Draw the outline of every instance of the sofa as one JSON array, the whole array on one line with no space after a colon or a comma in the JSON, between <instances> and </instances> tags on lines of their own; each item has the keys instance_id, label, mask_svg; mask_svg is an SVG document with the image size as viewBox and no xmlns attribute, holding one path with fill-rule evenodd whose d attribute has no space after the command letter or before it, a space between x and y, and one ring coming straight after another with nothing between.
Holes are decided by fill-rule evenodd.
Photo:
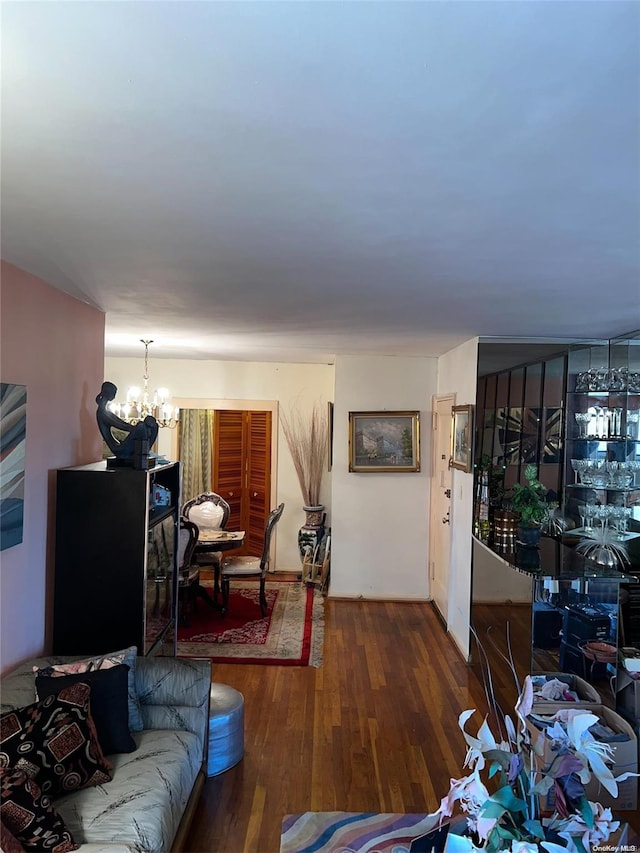
<instances>
[{"instance_id":1,"label":"sofa","mask_svg":"<svg viewBox=\"0 0 640 853\"><path fill-rule=\"evenodd\" d=\"M51 804L83 853L164 853L183 850L189 825L206 777L211 676L211 662L207 660L136 656L134 647L127 673L130 704L132 691L138 708L141 731L126 732L133 738L130 752L103 755L111 768L112 779L101 784L90 782L90 786L51 797ZM19 710L36 702L34 667L42 671L79 659L66 657L49 657L28 661L0 680L0 709L5 723ZM37 770L33 780L38 781Z\"/></svg>"}]
</instances>

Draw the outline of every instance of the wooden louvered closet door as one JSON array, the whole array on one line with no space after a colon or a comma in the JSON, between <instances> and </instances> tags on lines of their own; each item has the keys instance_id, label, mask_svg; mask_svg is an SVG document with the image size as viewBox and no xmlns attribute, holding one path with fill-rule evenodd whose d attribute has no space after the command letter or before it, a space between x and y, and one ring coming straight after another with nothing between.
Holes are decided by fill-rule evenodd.
<instances>
[{"instance_id":1,"label":"wooden louvered closet door","mask_svg":"<svg viewBox=\"0 0 640 853\"><path fill-rule=\"evenodd\" d=\"M216 410L214 416L214 435L213 490L226 499L232 509L227 528L246 530L245 546L242 550L238 549L234 554L247 554L259 556L262 552L266 519L270 510L271 472L271 411L258 411Z\"/></svg>"}]
</instances>

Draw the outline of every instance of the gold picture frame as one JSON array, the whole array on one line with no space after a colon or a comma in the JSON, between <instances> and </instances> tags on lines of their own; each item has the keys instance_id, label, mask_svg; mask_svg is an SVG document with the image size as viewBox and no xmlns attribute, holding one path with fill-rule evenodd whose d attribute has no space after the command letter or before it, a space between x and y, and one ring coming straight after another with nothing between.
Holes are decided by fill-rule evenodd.
<instances>
[{"instance_id":1,"label":"gold picture frame","mask_svg":"<svg viewBox=\"0 0 640 853\"><path fill-rule=\"evenodd\" d=\"M420 471L420 420L418 411L375 411L371 412L349 412L349 471L359 473L399 473Z\"/></svg>"},{"instance_id":2,"label":"gold picture frame","mask_svg":"<svg viewBox=\"0 0 640 853\"><path fill-rule=\"evenodd\" d=\"M452 418L451 467L467 473L471 472L472 468L473 434L473 404L452 406Z\"/></svg>"}]
</instances>

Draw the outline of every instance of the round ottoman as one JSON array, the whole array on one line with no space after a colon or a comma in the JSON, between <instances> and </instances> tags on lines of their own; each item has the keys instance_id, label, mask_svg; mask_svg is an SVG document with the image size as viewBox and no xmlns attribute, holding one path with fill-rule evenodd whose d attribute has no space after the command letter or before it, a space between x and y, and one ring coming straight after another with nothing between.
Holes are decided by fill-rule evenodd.
<instances>
[{"instance_id":1,"label":"round ottoman","mask_svg":"<svg viewBox=\"0 0 640 853\"><path fill-rule=\"evenodd\" d=\"M209 741L208 748L208 776L215 776L231 768L242 759L244 751L244 697L239 691L227 685L218 683L212 683L210 693Z\"/></svg>"}]
</instances>

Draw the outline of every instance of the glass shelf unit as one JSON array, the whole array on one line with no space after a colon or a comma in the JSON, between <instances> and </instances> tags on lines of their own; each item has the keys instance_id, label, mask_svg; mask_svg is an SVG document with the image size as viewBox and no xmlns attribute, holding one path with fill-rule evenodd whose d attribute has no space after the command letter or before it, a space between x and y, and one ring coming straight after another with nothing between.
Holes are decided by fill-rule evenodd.
<instances>
[{"instance_id":1,"label":"glass shelf unit","mask_svg":"<svg viewBox=\"0 0 640 853\"><path fill-rule=\"evenodd\" d=\"M565 471L563 495L563 514L575 537L590 537L600 534L605 530L613 543L627 545L629 534L640 533L640 345L640 339L632 335L621 339L582 345L569 350L568 365L565 428Z\"/></svg>"}]
</instances>

